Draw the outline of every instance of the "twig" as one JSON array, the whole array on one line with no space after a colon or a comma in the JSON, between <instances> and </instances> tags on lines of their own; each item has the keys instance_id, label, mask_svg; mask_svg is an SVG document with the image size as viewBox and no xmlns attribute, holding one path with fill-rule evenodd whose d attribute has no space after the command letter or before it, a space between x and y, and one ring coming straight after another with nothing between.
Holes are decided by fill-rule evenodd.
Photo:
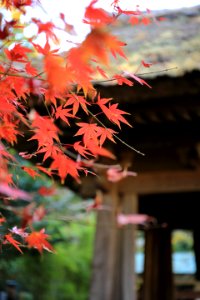
<instances>
[{"instance_id":1,"label":"twig","mask_svg":"<svg viewBox=\"0 0 200 300\"><path fill-rule=\"evenodd\" d=\"M119 141L127 147L137 153L143 156L145 156L145 154L133 147L120 138L115 134L113 132L113 136ZM87 109L89 113L100 125L106 129L108 128L93 114L89 109Z\"/></svg>"},{"instance_id":2,"label":"twig","mask_svg":"<svg viewBox=\"0 0 200 300\"><path fill-rule=\"evenodd\" d=\"M146 72L140 73L135 73L136 76L142 76L152 74L157 74L167 72L173 70L178 69L178 67L171 67L173 68L168 68L163 70L155 71ZM94 84L103 83L117 81L117 79L113 78L109 78L111 79L100 80L96 80L96 81L94 80L90 81Z\"/></svg>"}]
</instances>

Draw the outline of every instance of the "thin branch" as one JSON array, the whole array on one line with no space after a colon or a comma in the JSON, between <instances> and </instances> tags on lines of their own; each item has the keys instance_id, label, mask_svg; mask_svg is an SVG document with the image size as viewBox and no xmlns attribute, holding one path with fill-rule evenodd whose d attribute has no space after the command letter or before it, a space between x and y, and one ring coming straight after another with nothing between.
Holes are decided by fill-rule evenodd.
<instances>
[{"instance_id":1,"label":"thin branch","mask_svg":"<svg viewBox=\"0 0 200 300\"><path fill-rule=\"evenodd\" d=\"M155 71L146 72L140 73L133 73L137 76L143 76L151 74L157 74L167 72L169 71L178 69L178 67L173 67L171 68L167 68L163 70ZM104 83L116 81L118 80L114 78L109 78L111 79L99 80L95 80L97 81L93 80L91 81L93 84Z\"/></svg>"},{"instance_id":2,"label":"thin branch","mask_svg":"<svg viewBox=\"0 0 200 300\"><path fill-rule=\"evenodd\" d=\"M139 154L143 156L145 156L145 154L133 147L120 138L115 134L113 132L113 136L120 142L130 149ZM87 109L89 113L100 125L106 129L108 128L93 114L87 107Z\"/></svg>"},{"instance_id":3,"label":"thin branch","mask_svg":"<svg viewBox=\"0 0 200 300\"><path fill-rule=\"evenodd\" d=\"M0 71L0 75L4 75L3 79L6 77L4 76L18 77L28 79L33 79L38 77L42 75L43 74L45 73L43 72L41 72L34 76L30 76L17 73L15 74L16 73L1 72ZM44 81L46 80L42 78L38 78L38 80L43 81Z\"/></svg>"}]
</instances>

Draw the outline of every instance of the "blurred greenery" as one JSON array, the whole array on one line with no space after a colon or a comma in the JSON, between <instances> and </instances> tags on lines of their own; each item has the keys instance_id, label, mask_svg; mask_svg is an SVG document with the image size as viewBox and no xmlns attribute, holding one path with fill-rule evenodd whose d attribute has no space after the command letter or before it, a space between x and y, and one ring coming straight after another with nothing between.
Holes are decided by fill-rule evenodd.
<instances>
[{"instance_id":1,"label":"blurred greenery","mask_svg":"<svg viewBox=\"0 0 200 300\"><path fill-rule=\"evenodd\" d=\"M45 229L50 238L49 242L53 245L56 253L49 253L44 250L42 256L35 250L30 250L22 247L24 254L22 255L11 245L4 245L1 255L0 266L0 290L5 290L5 282L8 278L16 280L19 286L19 290L23 292L22 299L53 300L83 300L88 298L91 272L91 263L93 248L93 242L95 227L95 218L93 214L86 213L85 204L80 198L65 187L59 187L55 186L55 193L50 196L42 196L37 193L38 189L43 186L50 187L54 185L53 181L45 176L37 177L34 180L19 167L15 167L12 171L14 175L13 179L19 188L31 192L34 196L34 200L37 206L42 205L46 208L47 214L44 219L37 222L32 225L35 230ZM1 202L1 211L7 220L7 223L2 225L0 234L4 234L6 227L11 228L15 225L20 226L20 218L11 211L6 209L6 205ZM13 201L8 205L18 209L22 208L29 204L23 201ZM32 166L20 158L17 158L22 165Z\"/></svg>"},{"instance_id":2,"label":"blurred greenery","mask_svg":"<svg viewBox=\"0 0 200 300\"><path fill-rule=\"evenodd\" d=\"M172 251L175 252L186 252L193 251L193 236L191 231L179 230L174 230L172 234Z\"/></svg>"},{"instance_id":3,"label":"blurred greenery","mask_svg":"<svg viewBox=\"0 0 200 300\"><path fill-rule=\"evenodd\" d=\"M18 254L14 249L3 253L4 258L0 262L0 270L1 276L0 278L1 288L3 288L5 278L14 279L18 282L21 290L27 291L33 295L34 299L43 300L52 300L56 299L61 300L82 300L88 298L89 287L91 267L92 250L92 244L94 229L94 225L83 225L72 223L68 225L61 225L63 233L65 233L68 241L63 241L55 244L56 253L54 254L45 252L42 256L37 252L35 250L27 251L22 255Z\"/></svg>"}]
</instances>

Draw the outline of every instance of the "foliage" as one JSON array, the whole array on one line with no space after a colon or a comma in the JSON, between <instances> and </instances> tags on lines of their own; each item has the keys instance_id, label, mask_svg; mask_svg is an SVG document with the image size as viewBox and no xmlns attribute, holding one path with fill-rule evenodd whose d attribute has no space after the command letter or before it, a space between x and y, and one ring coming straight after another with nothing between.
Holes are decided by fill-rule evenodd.
<instances>
[{"instance_id":1,"label":"foliage","mask_svg":"<svg viewBox=\"0 0 200 300\"><path fill-rule=\"evenodd\" d=\"M0 0L2 11L0 18L0 169L0 191L4 204L8 208L12 201L19 201L33 202L37 197L36 193L31 193L22 190L15 185L13 173L9 166L14 165L16 174L23 172L34 179L44 173L64 184L68 175L80 183L80 176L92 172L100 167L97 162L98 158L102 156L111 159L116 157L104 146L107 140L114 142L119 139L114 126L119 130L122 124L131 126L125 117L127 113L118 108L118 104L111 99L102 98L95 88L94 83L98 72L104 81L108 76L104 68L109 66L112 57L127 59L124 50L126 43L110 33L108 29L110 25L114 26L121 15L126 15L131 24L133 18L144 23L147 18L143 17L137 6L136 11L126 11L121 9L118 0L112 2L113 11L112 15L100 8L96 7L98 0L93 0L86 8L83 23L90 24L91 30L82 42L75 45L65 53L59 53L59 40L55 30L67 31L73 36L73 26L67 23L66 17L62 12L58 17L61 25L60 29L51 21L44 22L33 17L30 21L24 21L23 16L26 16L27 9L33 6L41 6L43 1L35 0ZM20 228L15 227L2 233L0 239L3 246L10 244L22 253L24 247L35 248L40 252L44 250L53 251L44 228L36 229L34 225L35 220L42 220L46 213L44 208L34 204L26 205L20 216L25 218ZM128 74L132 81L126 79L126 73L123 74L113 74L112 80L121 85L126 84L130 86L136 81L143 85L149 85L135 74ZM10 152L11 147L18 149L19 155L25 159L33 161L34 166L20 164ZM29 38L25 38L24 31L32 22L37 28L38 34ZM129 175L127 169L124 173L120 166L116 166L120 180ZM43 46L37 42L37 36L41 34L45 35L45 42ZM2 213L0 222L5 225L7 220ZM108 126L104 125L103 119L107 119ZM149 67L144 61L142 66Z\"/></svg>"},{"instance_id":2,"label":"foliage","mask_svg":"<svg viewBox=\"0 0 200 300\"><path fill-rule=\"evenodd\" d=\"M61 300L68 299L73 300L82 300L88 298L89 284L91 266L92 248L92 242L94 231L94 221L90 220L90 224L80 226L80 224L72 223L70 225L58 224L62 231L63 238L67 236L67 240L55 244L56 253L54 256L46 252L42 257L35 251L28 251L22 256L15 255L10 258L7 250L0 264L0 269L3 276L0 281L2 288L4 283L4 278L12 278L16 280L19 285L21 291L27 291L34 296L34 299L43 300L52 300L56 299ZM56 236L52 233L52 240Z\"/></svg>"},{"instance_id":3,"label":"foliage","mask_svg":"<svg viewBox=\"0 0 200 300\"><path fill-rule=\"evenodd\" d=\"M172 237L172 248L174 252L184 252L193 251L193 241L192 232L189 231L177 230L173 232Z\"/></svg>"},{"instance_id":4,"label":"foliage","mask_svg":"<svg viewBox=\"0 0 200 300\"><path fill-rule=\"evenodd\" d=\"M20 295L25 294L27 298L33 296L33 299L45 300L46 299L88 299L89 286L94 232L95 226L93 215L86 213L83 202L73 193L65 188L52 187L52 180L44 176L36 179L32 182L31 178L28 174L21 171L21 173L13 177L20 189L36 194L36 208L44 207L47 212L42 220L34 220L34 228L37 230L44 227L50 233L52 246L55 250L55 256L48 252L41 255L35 250L29 250L22 247L23 255L19 255L17 251L10 245L4 245L4 250L1 254L0 271L0 290L5 289L5 279L15 279L19 286ZM20 222L26 222L26 215L24 219L18 218L7 210L3 211L7 221L6 226L2 224L1 233L5 231L7 227L11 228L16 224L20 227ZM22 201L15 204L15 209L22 210L27 208L31 204L25 205ZM15 158L28 167L32 166L15 155Z\"/></svg>"}]
</instances>

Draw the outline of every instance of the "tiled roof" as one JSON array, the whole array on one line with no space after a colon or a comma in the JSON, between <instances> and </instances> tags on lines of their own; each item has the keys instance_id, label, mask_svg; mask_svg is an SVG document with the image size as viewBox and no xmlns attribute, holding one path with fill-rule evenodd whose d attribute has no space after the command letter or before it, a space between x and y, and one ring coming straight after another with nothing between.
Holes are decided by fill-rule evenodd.
<instances>
[{"instance_id":1,"label":"tiled roof","mask_svg":"<svg viewBox=\"0 0 200 300\"><path fill-rule=\"evenodd\" d=\"M136 72L142 60L155 64L151 67L150 71L155 72L171 68L176 68L175 70L169 71L168 70L167 75L172 76L179 76L194 70L200 70L200 6L190 8L185 8L178 10L160 12L156 17L163 17L165 20L158 22L152 22L149 26L141 25L130 26L125 19L120 20L117 27L113 28L112 32L117 35L119 39L126 42L127 44L125 51L129 59L129 61L121 60L119 64L114 63L109 70L109 74L118 73L121 71ZM146 74L146 77L155 77L163 73ZM139 73L143 71L149 72L149 69L140 68Z\"/></svg>"}]
</instances>

